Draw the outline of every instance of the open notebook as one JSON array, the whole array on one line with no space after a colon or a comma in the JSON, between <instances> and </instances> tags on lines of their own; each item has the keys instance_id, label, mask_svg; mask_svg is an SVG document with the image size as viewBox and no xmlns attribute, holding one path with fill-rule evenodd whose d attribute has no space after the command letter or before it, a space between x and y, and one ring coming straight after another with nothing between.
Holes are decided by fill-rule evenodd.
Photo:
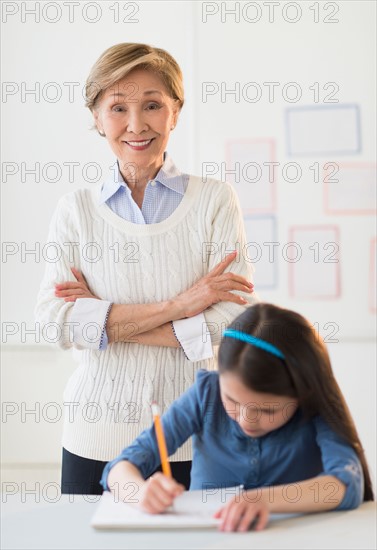
<instances>
[{"instance_id":1,"label":"open notebook","mask_svg":"<svg viewBox=\"0 0 377 550\"><path fill-rule=\"evenodd\" d=\"M214 512L220 508L229 500L240 493L242 487L212 489L207 491L186 491L175 499L173 508L162 514L151 514L145 513L131 505L117 500L112 493L105 490L91 520L91 526L97 529L176 529L199 528L212 528L218 526L219 520L213 517Z\"/></svg>"}]
</instances>

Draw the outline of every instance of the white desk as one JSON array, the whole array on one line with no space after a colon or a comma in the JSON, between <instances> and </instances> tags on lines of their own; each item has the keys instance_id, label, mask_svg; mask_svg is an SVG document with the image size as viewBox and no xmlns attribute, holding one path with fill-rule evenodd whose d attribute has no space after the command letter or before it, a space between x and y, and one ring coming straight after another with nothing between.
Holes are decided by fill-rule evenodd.
<instances>
[{"instance_id":1,"label":"white desk","mask_svg":"<svg viewBox=\"0 0 377 550\"><path fill-rule=\"evenodd\" d=\"M55 550L92 550L143 549L147 550L225 549L301 549L376 549L376 503L365 503L357 510L345 512L331 512L301 516L272 519L265 531L242 533L222 533L215 530L189 531L150 531L146 532L130 531L97 531L90 527L89 523L97 503L88 501L98 497L91 497L62 495L56 503L42 501L36 504L34 495L26 495L27 501L22 503L19 494L11 496L1 496L2 522L1 545L2 550L18 549Z\"/></svg>"}]
</instances>

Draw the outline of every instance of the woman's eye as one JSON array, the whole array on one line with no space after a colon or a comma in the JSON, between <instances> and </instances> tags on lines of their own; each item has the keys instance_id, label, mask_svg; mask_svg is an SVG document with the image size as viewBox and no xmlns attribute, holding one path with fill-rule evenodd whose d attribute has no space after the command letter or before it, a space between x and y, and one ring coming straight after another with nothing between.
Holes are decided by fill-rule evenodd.
<instances>
[{"instance_id":1,"label":"woman's eye","mask_svg":"<svg viewBox=\"0 0 377 550\"><path fill-rule=\"evenodd\" d=\"M160 108L160 105L154 103L147 106L149 107L146 107L150 110L156 110Z\"/></svg>"},{"instance_id":2,"label":"woman's eye","mask_svg":"<svg viewBox=\"0 0 377 550\"><path fill-rule=\"evenodd\" d=\"M124 108L120 106L115 106L111 109L115 112L120 112L124 110Z\"/></svg>"}]
</instances>

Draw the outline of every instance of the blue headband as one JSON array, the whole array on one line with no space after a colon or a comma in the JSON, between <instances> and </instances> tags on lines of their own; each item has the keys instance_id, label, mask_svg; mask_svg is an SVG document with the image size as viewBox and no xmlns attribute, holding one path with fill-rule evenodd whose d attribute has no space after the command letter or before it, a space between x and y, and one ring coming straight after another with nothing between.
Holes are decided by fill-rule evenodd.
<instances>
[{"instance_id":1,"label":"blue headband","mask_svg":"<svg viewBox=\"0 0 377 550\"><path fill-rule=\"evenodd\" d=\"M255 346L268 352L276 356L281 359L285 360L285 357L281 351L272 344L261 339L243 332L233 329L225 329L222 336L231 337L237 339Z\"/></svg>"}]
</instances>

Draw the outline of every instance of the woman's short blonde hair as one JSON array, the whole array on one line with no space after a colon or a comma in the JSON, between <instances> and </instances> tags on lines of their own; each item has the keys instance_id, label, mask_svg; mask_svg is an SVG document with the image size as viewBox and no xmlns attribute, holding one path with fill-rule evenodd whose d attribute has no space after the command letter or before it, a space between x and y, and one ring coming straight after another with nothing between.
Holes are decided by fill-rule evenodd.
<instances>
[{"instance_id":1,"label":"woman's short blonde hair","mask_svg":"<svg viewBox=\"0 0 377 550\"><path fill-rule=\"evenodd\" d=\"M155 72L163 81L169 94L177 102L180 111L184 103L184 98L183 77L181 69L175 59L165 50L141 43L120 43L109 48L101 55L92 68L86 82L85 88L86 100L85 106L93 111L105 90L123 78L134 69L139 68Z\"/></svg>"}]
</instances>

